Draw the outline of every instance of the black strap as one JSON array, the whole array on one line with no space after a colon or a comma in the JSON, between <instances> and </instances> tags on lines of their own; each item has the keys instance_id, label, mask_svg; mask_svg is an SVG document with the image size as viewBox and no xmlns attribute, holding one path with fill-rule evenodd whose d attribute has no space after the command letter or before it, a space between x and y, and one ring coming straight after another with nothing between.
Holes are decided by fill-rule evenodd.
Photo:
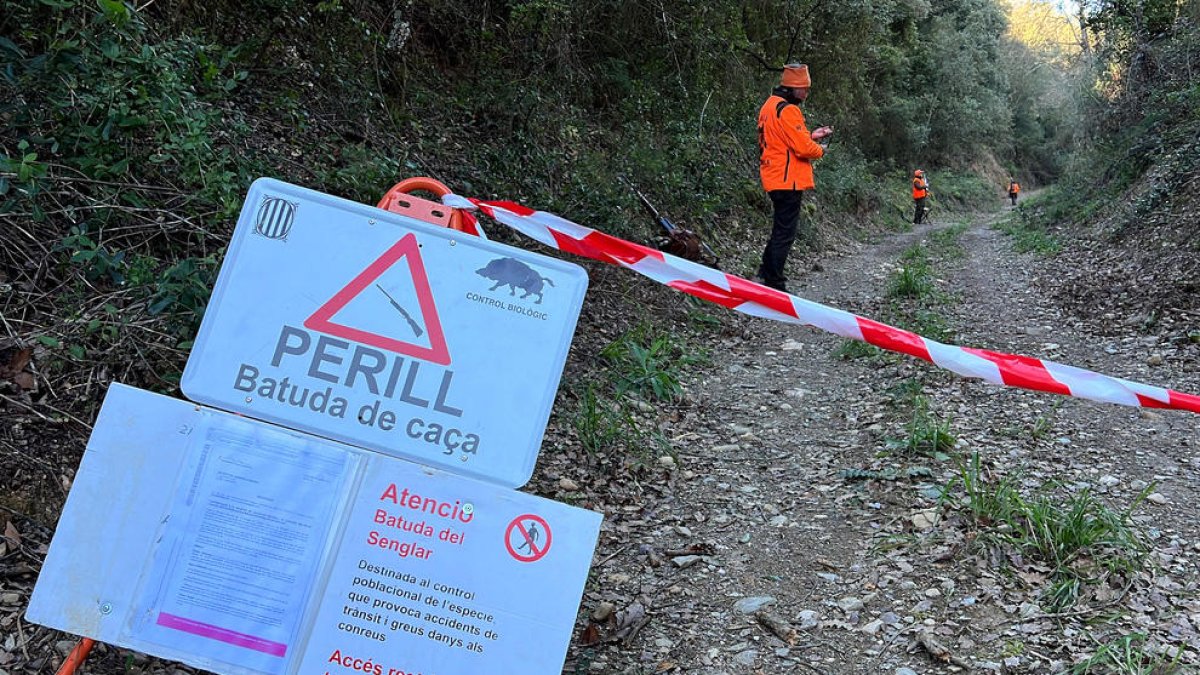
<instances>
[{"instance_id":1,"label":"black strap","mask_svg":"<svg viewBox=\"0 0 1200 675\"><path fill-rule=\"evenodd\" d=\"M781 117L782 112L788 105L792 105L788 101L784 100L778 103L776 109L776 115L777 119Z\"/></svg>"}]
</instances>

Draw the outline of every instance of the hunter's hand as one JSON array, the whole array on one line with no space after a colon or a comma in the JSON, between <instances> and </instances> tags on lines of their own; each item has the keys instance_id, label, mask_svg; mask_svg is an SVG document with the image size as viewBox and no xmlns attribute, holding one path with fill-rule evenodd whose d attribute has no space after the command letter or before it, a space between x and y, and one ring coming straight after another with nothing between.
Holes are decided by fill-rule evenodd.
<instances>
[{"instance_id":1,"label":"hunter's hand","mask_svg":"<svg viewBox=\"0 0 1200 675\"><path fill-rule=\"evenodd\" d=\"M816 129L811 133L811 137L814 141L818 141L833 134L833 128L829 126L823 126Z\"/></svg>"}]
</instances>

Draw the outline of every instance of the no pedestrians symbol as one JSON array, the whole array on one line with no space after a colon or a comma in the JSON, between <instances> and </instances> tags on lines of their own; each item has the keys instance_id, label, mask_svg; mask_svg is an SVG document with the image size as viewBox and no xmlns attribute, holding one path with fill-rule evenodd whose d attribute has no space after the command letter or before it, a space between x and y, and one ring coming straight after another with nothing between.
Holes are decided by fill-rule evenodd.
<instances>
[{"instance_id":1,"label":"no pedestrians symbol","mask_svg":"<svg viewBox=\"0 0 1200 675\"><path fill-rule=\"evenodd\" d=\"M508 526L505 535L505 544L508 551L518 562L534 562L544 557L550 548L552 539L551 529L545 520L537 515L527 514L516 517Z\"/></svg>"}]
</instances>

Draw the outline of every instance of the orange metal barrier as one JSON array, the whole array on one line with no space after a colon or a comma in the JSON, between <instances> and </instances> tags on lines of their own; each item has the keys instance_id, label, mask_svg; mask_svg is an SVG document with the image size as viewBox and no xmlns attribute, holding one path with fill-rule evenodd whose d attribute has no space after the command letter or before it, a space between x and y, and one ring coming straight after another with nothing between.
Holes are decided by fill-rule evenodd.
<instances>
[{"instance_id":1,"label":"orange metal barrier","mask_svg":"<svg viewBox=\"0 0 1200 675\"><path fill-rule=\"evenodd\" d=\"M412 192L420 190L430 192L439 198L452 192L447 186L439 181L426 177L413 177L401 181L389 189L377 205L381 209L411 217L469 234L475 234L472 219L465 216L460 210L447 207L439 203L412 196Z\"/></svg>"}]
</instances>

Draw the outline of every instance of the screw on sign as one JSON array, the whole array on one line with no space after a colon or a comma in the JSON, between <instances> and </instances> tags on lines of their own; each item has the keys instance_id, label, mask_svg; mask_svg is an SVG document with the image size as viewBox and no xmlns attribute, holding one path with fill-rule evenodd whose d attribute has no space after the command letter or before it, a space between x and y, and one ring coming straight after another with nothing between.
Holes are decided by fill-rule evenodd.
<instances>
[{"instance_id":1,"label":"screw on sign","mask_svg":"<svg viewBox=\"0 0 1200 675\"><path fill-rule=\"evenodd\" d=\"M534 562L544 557L550 549L552 538L551 530L547 522L541 517L531 514L527 514L516 517L508 526L505 535L505 544L508 551L518 562Z\"/></svg>"}]
</instances>

